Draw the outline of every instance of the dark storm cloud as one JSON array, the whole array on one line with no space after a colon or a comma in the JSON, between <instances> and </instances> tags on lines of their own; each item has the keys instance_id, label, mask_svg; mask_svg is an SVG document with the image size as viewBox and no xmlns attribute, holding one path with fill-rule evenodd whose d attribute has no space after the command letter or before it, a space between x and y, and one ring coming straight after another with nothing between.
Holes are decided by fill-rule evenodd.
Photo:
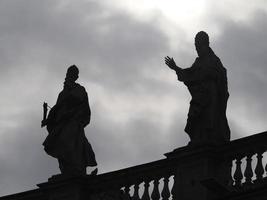
<instances>
[{"instance_id":1,"label":"dark storm cloud","mask_svg":"<svg viewBox=\"0 0 267 200\"><path fill-rule=\"evenodd\" d=\"M0 38L3 47L0 52L2 58L2 71L7 70L12 66L19 68L23 65L37 63L41 66L53 71L54 75L65 72L66 66L74 63L78 64L83 72L83 76L92 81L99 82L107 87L111 86L113 88L131 85L141 77L140 69L147 67L144 63L149 64L153 57L159 56L159 52L167 48L167 38L156 26L158 21L150 22L139 22L126 13L122 13L115 12L91 1L87 2L79 1L78 5L71 3L64 6L53 1L43 1L39 5L40 1L3 1L1 7L2 18L0 18L1 32ZM116 79L119 74L121 79Z\"/></svg>"},{"instance_id":2,"label":"dark storm cloud","mask_svg":"<svg viewBox=\"0 0 267 200\"><path fill-rule=\"evenodd\" d=\"M221 36L215 40L217 52L228 71L228 78L230 93L230 106L227 113L229 113L237 107L242 106L248 116L239 116L253 120L257 120L261 121L266 119L267 107L266 108L267 88L267 59L266 55L267 51L267 42L266 38L267 32L267 13L261 10L258 10L254 12L253 18L243 23L231 21L224 21L224 25L222 29Z\"/></svg>"}]
</instances>

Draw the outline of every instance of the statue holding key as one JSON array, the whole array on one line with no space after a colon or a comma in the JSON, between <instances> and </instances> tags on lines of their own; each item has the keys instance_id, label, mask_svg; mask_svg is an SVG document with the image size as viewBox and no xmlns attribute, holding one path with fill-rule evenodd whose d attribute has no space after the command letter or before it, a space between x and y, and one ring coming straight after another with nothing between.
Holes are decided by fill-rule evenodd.
<instances>
[{"instance_id":1,"label":"statue holding key","mask_svg":"<svg viewBox=\"0 0 267 200\"><path fill-rule=\"evenodd\" d=\"M58 97L56 104L51 109L46 119L47 111L47 104L44 102L44 113L42 123L42 127L46 126L49 134L48 135L43 143L44 149L48 155L58 159L60 171L61 171L62 175L70 176L85 175L87 166L97 166L94 153L92 148L85 135L84 128L89 124L91 115L87 93L84 87L75 82L78 78L79 70L74 64L68 68L63 88ZM97 174L97 168L91 174Z\"/></svg>"}]
</instances>

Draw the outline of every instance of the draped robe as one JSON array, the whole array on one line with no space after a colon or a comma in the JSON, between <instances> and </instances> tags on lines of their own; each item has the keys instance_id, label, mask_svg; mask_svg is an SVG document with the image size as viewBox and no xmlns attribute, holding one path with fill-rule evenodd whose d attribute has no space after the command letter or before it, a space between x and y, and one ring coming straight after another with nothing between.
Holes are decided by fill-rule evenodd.
<instances>
[{"instance_id":1,"label":"draped robe","mask_svg":"<svg viewBox=\"0 0 267 200\"><path fill-rule=\"evenodd\" d=\"M49 133L43 144L45 150L47 154L58 159L59 163L59 167L63 175L64 174L69 174L73 175L86 174L86 166L96 166L97 164L95 159L95 155L90 144L87 139L85 135L84 128L89 124L91 115L87 93L84 87L74 82L69 86L64 86L64 88L59 95L55 106L53 106L49 113L48 117L48 121L47 128Z\"/></svg>"},{"instance_id":2,"label":"draped robe","mask_svg":"<svg viewBox=\"0 0 267 200\"><path fill-rule=\"evenodd\" d=\"M227 73L220 60L213 52L211 48L209 48L209 53L202 57L198 57L190 68L182 69L177 72L178 80L184 82L190 93L192 98L190 104L185 132L189 135L191 142L188 144L196 145L205 143L220 144L230 140L230 131L226 116L227 101L229 96L227 82Z\"/></svg>"}]
</instances>

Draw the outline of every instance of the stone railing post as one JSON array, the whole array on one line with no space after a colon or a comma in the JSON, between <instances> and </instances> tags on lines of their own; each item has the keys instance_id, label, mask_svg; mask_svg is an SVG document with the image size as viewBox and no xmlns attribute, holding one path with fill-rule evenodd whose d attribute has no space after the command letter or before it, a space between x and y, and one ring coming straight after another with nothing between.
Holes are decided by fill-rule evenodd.
<instances>
[{"instance_id":1,"label":"stone railing post","mask_svg":"<svg viewBox=\"0 0 267 200\"><path fill-rule=\"evenodd\" d=\"M47 198L47 200L84 200L86 199L85 190L85 185L83 182L83 178L81 177L77 177L75 178L71 178L64 180L51 180L45 183L38 184L38 186L42 192Z\"/></svg>"},{"instance_id":2,"label":"stone railing post","mask_svg":"<svg viewBox=\"0 0 267 200\"><path fill-rule=\"evenodd\" d=\"M226 189L223 185L224 180L222 180L222 177L229 177L229 172L228 168L224 166L223 159L219 158L221 156L216 154L216 146L201 146L196 148L188 147L184 147L176 149L172 152L164 154L168 159L172 159L177 160L177 164L175 178L175 184L173 190L174 195L175 193L175 200L191 200L195 199L202 200L207 200L214 199L222 193L226 191Z\"/></svg>"}]
</instances>

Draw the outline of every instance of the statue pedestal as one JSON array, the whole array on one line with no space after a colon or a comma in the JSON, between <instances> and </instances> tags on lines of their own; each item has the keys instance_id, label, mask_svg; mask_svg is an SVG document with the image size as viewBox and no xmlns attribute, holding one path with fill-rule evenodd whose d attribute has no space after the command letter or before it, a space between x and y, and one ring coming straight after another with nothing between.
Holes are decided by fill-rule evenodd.
<instances>
[{"instance_id":1,"label":"statue pedestal","mask_svg":"<svg viewBox=\"0 0 267 200\"><path fill-rule=\"evenodd\" d=\"M70 177L68 178L61 175L55 175L48 180L48 182L42 183L37 185L45 196L46 196L48 200L81 200L85 199L85 194L86 190L85 185L85 177L81 176L82 177Z\"/></svg>"},{"instance_id":2,"label":"statue pedestal","mask_svg":"<svg viewBox=\"0 0 267 200\"><path fill-rule=\"evenodd\" d=\"M224 165L222 157L216 153L216 146L210 145L203 145L205 146L192 147L188 146L176 149L170 153L166 153L165 156L169 159L177 159L179 163L177 167L176 174L176 182L174 188L177 199L184 200L190 200L194 199L205 200L214 199L222 194L222 193L227 192L227 189L223 187L224 178L228 177L229 170ZM215 187L210 187L210 185L213 186Z\"/></svg>"}]
</instances>

